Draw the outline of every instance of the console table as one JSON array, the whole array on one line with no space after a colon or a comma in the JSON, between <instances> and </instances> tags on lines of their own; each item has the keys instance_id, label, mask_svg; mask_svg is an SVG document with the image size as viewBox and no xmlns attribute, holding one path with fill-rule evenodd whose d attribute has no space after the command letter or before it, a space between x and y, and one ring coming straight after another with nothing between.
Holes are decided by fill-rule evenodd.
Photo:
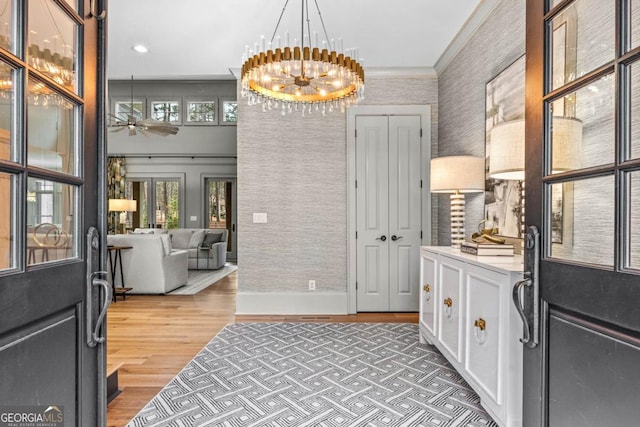
<instances>
[{"instance_id":1,"label":"console table","mask_svg":"<svg viewBox=\"0 0 640 427\"><path fill-rule=\"evenodd\" d=\"M421 293L419 318L420 340L435 345L480 397L482 405L501 427L522 427L522 345L519 341L524 328L511 299L513 284L523 277L523 258L517 255L512 257L494 257L468 255L450 247L425 247L421 248Z\"/></svg>"},{"instance_id":2,"label":"console table","mask_svg":"<svg viewBox=\"0 0 640 427\"><path fill-rule=\"evenodd\" d=\"M126 293L134 288L129 287L125 287L123 275L122 258L121 251L124 250L132 249L132 246L123 246L107 245L110 268L110 272L112 281L113 301L117 303L117 295L122 295L123 299L126 299ZM116 280L116 274L119 267L120 283L121 286L116 288L115 284Z\"/></svg>"}]
</instances>

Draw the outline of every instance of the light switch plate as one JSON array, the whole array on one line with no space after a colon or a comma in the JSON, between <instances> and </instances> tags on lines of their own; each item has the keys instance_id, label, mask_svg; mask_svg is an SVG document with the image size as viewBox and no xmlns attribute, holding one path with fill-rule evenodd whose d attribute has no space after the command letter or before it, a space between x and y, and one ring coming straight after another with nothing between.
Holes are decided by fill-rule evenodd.
<instances>
[{"instance_id":1,"label":"light switch plate","mask_svg":"<svg viewBox=\"0 0 640 427\"><path fill-rule=\"evenodd\" d=\"M190 216L190 221L197 221L197 216Z\"/></svg>"},{"instance_id":2,"label":"light switch plate","mask_svg":"<svg viewBox=\"0 0 640 427\"><path fill-rule=\"evenodd\" d=\"M267 213L253 213L253 223L267 223Z\"/></svg>"}]
</instances>

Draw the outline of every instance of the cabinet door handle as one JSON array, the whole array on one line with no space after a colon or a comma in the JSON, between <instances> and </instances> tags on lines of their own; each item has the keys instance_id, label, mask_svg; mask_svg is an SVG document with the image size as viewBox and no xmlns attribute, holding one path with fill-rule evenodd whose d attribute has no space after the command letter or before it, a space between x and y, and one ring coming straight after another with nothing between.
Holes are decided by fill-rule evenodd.
<instances>
[{"instance_id":1,"label":"cabinet door handle","mask_svg":"<svg viewBox=\"0 0 640 427\"><path fill-rule=\"evenodd\" d=\"M479 344L483 344L486 340L486 322L483 318L478 318L474 323L474 331L475 337Z\"/></svg>"},{"instance_id":2,"label":"cabinet door handle","mask_svg":"<svg viewBox=\"0 0 640 427\"><path fill-rule=\"evenodd\" d=\"M452 310L453 302L451 298L446 298L444 301L444 305L446 306L444 311L448 319L452 317Z\"/></svg>"},{"instance_id":3,"label":"cabinet door handle","mask_svg":"<svg viewBox=\"0 0 640 427\"><path fill-rule=\"evenodd\" d=\"M430 284L425 284L423 287L423 292L424 290L425 294L426 301L430 301L431 299L431 288Z\"/></svg>"}]
</instances>

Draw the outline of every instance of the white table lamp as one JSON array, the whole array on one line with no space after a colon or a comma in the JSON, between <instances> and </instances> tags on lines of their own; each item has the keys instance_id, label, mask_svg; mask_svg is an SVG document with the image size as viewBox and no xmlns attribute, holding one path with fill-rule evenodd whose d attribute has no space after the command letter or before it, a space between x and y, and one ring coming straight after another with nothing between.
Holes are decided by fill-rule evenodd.
<instances>
[{"instance_id":1,"label":"white table lamp","mask_svg":"<svg viewBox=\"0 0 640 427\"><path fill-rule=\"evenodd\" d=\"M137 200L119 199L108 199L108 212L120 212L119 219L119 223L122 227L122 231L124 235L124 230L127 219L127 212L135 212L137 209Z\"/></svg>"},{"instance_id":2,"label":"white table lamp","mask_svg":"<svg viewBox=\"0 0 640 427\"><path fill-rule=\"evenodd\" d=\"M431 159L431 174L430 187L432 193L454 193L450 195L451 211L451 247L459 248L465 236L464 222L465 218L465 206L464 193L483 192L485 187L485 159L481 157L469 156L449 156Z\"/></svg>"}]
</instances>

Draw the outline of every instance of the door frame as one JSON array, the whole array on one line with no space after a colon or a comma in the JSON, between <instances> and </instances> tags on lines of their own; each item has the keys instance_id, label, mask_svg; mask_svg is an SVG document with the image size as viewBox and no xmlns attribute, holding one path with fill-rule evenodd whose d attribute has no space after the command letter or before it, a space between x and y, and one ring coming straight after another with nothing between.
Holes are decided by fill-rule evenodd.
<instances>
[{"instance_id":1,"label":"door frame","mask_svg":"<svg viewBox=\"0 0 640 427\"><path fill-rule=\"evenodd\" d=\"M421 172L422 188L421 192L422 198L422 223L423 233L421 241L421 245L431 241L431 199L429 189L430 164L432 140L431 131L431 105L378 105L350 107L347 111L347 201L347 302L348 315L357 313L357 293L356 288L357 272L356 257L357 245L356 237L357 223L356 171L357 166L356 157L356 117L361 116L378 116L409 115L421 117Z\"/></svg>"},{"instance_id":2,"label":"door frame","mask_svg":"<svg viewBox=\"0 0 640 427\"><path fill-rule=\"evenodd\" d=\"M232 223L235 227L235 231L229 234L229 240L233 239L232 251L227 251L227 260L237 262L237 240L238 233L237 210L238 184L236 174L203 173L201 176L201 196L200 200L201 206L202 224L203 228L208 228L206 220L208 213L208 208L205 201L208 195L207 181L214 180L231 182L233 187L232 196Z\"/></svg>"}]
</instances>

